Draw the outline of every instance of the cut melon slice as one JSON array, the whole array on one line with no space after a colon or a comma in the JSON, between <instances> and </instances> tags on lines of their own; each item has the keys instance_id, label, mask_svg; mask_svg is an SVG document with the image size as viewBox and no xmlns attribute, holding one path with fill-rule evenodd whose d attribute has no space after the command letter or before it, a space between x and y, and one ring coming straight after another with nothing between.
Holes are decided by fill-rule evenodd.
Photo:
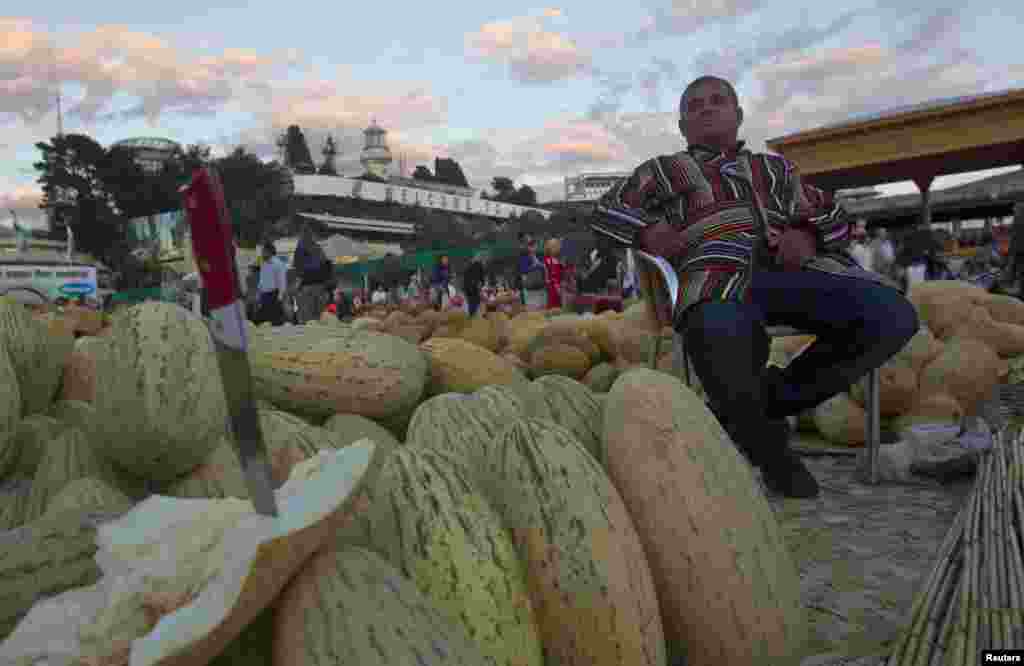
<instances>
[{"instance_id":1,"label":"cut melon slice","mask_svg":"<svg viewBox=\"0 0 1024 666\"><path fill-rule=\"evenodd\" d=\"M294 467L288 481L277 492L278 518L257 515L249 501L238 499L186 499L154 495L123 516L98 528L96 560L104 575L94 586L76 589L36 604L0 648L0 661L75 666L202 666L218 655L276 596L297 571L353 509L350 501L370 463L375 445L367 439L343 449L324 451Z\"/></svg>"}]
</instances>

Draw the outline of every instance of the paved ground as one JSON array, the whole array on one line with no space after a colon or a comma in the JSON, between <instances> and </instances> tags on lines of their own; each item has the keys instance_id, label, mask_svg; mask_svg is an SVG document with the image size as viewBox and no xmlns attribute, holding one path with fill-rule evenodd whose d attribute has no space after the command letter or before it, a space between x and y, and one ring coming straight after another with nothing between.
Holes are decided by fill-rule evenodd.
<instances>
[{"instance_id":1,"label":"paved ground","mask_svg":"<svg viewBox=\"0 0 1024 666\"><path fill-rule=\"evenodd\" d=\"M918 485L884 484L870 487L857 479L855 458L828 456L804 459L823 487L821 496L814 500L792 500L770 497L798 565L811 629L801 666L874 666L884 663L908 618L915 594L932 567L942 541L970 489L970 480L945 487L924 480Z\"/></svg>"}]
</instances>

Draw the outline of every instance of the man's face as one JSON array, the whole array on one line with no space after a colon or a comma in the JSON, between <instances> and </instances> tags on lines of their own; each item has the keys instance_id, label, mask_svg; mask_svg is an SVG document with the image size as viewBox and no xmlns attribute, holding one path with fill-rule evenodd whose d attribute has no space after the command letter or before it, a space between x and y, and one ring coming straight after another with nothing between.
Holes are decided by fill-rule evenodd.
<instances>
[{"instance_id":1,"label":"man's face","mask_svg":"<svg viewBox=\"0 0 1024 666\"><path fill-rule=\"evenodd\" d=\"M742 118L742 111L736 104L728 87L717 81L708 81L693 87L686 96L685 106L682 110L679 122L680 130L690 144L698 144L735 143Z\"/></svg>"}]
</instances>

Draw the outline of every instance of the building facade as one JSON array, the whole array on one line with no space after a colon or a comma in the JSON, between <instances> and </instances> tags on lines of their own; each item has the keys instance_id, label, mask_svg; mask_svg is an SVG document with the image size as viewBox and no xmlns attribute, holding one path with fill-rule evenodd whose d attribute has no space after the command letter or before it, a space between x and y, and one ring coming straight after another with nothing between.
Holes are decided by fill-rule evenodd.
<instances>
[{"instance_id":1,"label":"building facade","mask_svg":"<svg viewBox=\"0 0 1024 666\"><path fill-rule=\"evenodd\" d=\"M596 201L614 185L621 180L630 176L630 172L594 172L590 173L582 173L575 176L565 178L565 202L585 202Z\"/></svg>"}]
</instances>

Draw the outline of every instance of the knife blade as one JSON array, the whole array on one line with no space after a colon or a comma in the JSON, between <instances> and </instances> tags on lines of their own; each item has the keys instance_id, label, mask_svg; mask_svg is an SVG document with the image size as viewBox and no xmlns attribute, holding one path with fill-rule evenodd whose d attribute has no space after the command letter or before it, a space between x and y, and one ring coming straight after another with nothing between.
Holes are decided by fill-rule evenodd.
<instances>
[{"instance_id":1,"label":"knife blade","mask_svg":"<svg viewBox=\"0 0 1024 666\"><path fill-rule=\"evenodd\" d=\"M211 167L203 167L196 170L190 183L181 188L187 220L191 230L193 251L207 298L211 317L208 324L215 346L231 423L232 438L256 512L277 517L278 513L267 452L253 396L251 368L249 363L245 311L235 257L231 227L221 184L216 172Z\"/></svg>"}]
</instances>

